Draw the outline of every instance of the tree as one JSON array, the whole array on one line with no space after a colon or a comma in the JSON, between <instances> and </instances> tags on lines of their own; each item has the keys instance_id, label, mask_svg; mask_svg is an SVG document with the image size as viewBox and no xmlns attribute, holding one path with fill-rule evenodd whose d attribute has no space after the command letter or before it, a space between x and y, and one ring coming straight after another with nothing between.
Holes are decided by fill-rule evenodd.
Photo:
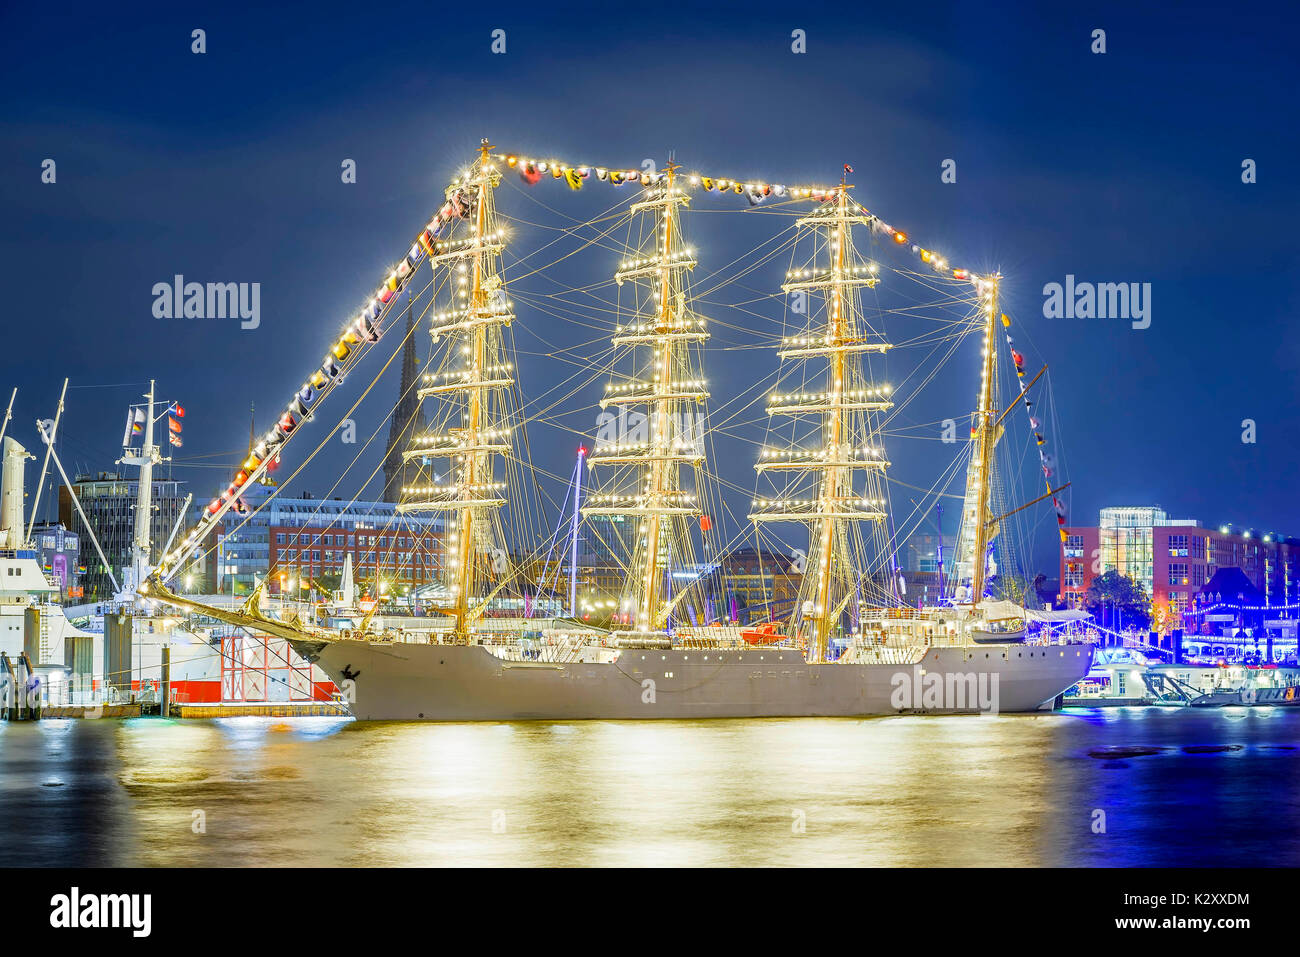
<instances>
[{"instance_id":1,"label":"tree","mask_svg":"<svg viewBox=\"0 0 1300 957\"><path fill-rule=\"evenodd\" d=\"M341 586L342 573L336 572L324 572L312 580L312 585L320 591L332 593L338 590Z\"/></svg>"},{"instance_id":2,"label":"tree","mask_svg":"<svg viewBox=\"0 0 1300 957\"><path fill-rule=\"evenodd\" d=\"M1162 635L1168 635L1173 629L1180 629L1184 627L1181 613L1166 604L1158 603L1152 600L1152 630Z\"/></svg>"},{"instance_id":3,"label":"tree","mask_svg":"<svg viewBox=\"0 0 1300 957\"><path fill-rule=\"evenodd\" d=\"M992 576L989 581L989 593L996 596L1020 605L1025 608L1038 608L1041 604L1033 586L1037 582L1031 583L1025 576L1014 573Z\"/></svg>"},{"instance_id":4,"label":"tree","mask_svg":"<svg viewBox=\"0 0 1300 957\"><path fill-rule=\"evenodd\" d=\"M1151 604L1142 585L1112 569L1093 579L1084 595L1084 607L1106 626L1117 629L1130 624L1143 630L1149 628L1151 617Z\"/></svg>"},{"instance_id":5,"label":"tree","mask_svg":"<svg viewBox=\"0 0 1300 957\"><path fill-rule=\"evenodd\" d=\"M1039 571L1034 577L1031 583L1030 590L1035 602L1034 608L1046 608L1050 609L1053 605L1052 601L1050 597L1044 598L1043 591L1047 581L1047 575Z\"/></svg>"}]
</instances>

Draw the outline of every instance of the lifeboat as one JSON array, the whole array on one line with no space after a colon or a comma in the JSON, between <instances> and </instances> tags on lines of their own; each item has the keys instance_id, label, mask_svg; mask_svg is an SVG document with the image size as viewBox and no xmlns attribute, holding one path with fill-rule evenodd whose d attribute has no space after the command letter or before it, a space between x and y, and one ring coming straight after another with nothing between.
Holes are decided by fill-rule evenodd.
<instances>
[{"instance_id":1,"label":"lifeboat","mask_svg":"<svg viewBox=\"0 0 1300 957\"><path fill-rule=\"evenodd\" d=\"M784 640L786 636L779 632L780 625L776 622L766 622L754 628L742 630L739 636L747 643L753 645L763 645L776 643Z\"/></svg>"},{"instance_id":2,"label":"lifeboat","mask_svg":"<svg viewBox=\"0 0 1300 957\"><path fill-rule=\"evenodd\" d=\"M1014 643L1023 640L1026 634L1025 617L1024 609L1012 602L985 600L978 604L979 617L972 621L970 629L970 637L977 643Z\"/></svg>"}]
</instances>

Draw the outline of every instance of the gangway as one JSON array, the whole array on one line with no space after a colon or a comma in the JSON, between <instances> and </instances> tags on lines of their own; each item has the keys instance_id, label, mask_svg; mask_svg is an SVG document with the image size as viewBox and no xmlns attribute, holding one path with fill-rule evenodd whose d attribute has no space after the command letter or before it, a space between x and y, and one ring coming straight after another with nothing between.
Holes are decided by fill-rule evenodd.
<instances>
[{"instance_id":1,"label":"gangway","mask_svg":"<svg viewBox=\"0 0 1300 957\"><path fill-rule=\"evenodd\" d=\"M1152 696L1155 704L1178 705L1189 705L1193 699L1201 696L1202 692L1162 672L1146 670L1140 673L1142 681Z\"/></svg>"}]
</instances>

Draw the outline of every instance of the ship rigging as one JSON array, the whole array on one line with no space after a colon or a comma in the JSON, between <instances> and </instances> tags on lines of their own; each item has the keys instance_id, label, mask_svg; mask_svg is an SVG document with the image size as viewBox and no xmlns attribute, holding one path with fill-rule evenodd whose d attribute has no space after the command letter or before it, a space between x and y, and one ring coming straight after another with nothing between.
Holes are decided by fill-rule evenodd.
<instances>
[{"instance_id":1,"label":"ship rigging","mask_svg":"<svg viewBox=\"0 0 1300 957\"><path fill-rule=\"evenodd\" d=\"M831 200L796 223L814 245L814 259L808 268L792 271L782 288L808 316L808 326L782 343L778 356L801 371L799 391L771 394L767 407L768 416L805 417L815 425L795 433L798 446L766 448L754 468L760 473L785 472L796 476L772 498L756 499L750 517L755 522L796 521L809 523L808 566L791 625L807 645L809 662L826 661L832 637L847 606L853 603L852 619L859 622L864 587L886 599L881 560L889 552L884 527L886 508L883 474L888 465L882 445L881 413L892 407L887 386L877 385L864 358L884 355L892 345L877 331L865 326L857 296L859 288L873 288L879 280L869 265L856 256L851 229L868 221L851 203L847 184L842 181ZM810 497L798 497L801 479L811 481Z\"/></svg>"},{"instance_id":2,"label":"ship rigging","mask_svg":"<svg viewBox=\"0 0 1300 957\"><path fill-rule=\"evenodd\" d=\"M711 623L718 559L745 534L716 536L713 517L728 509L714 494L725 481L710 467L706 448L742 414L763 403L769 432L753 465L759 485L747 516L761 549L770 524L793 523L808 528L802 585L786 621L769 635L813 665L884 658L879 644L893 635L909 647L1014 636L1016 595L988 591L1001 523L1061 489L998 515L1007 493L995 462L1008 408L999 411L997 323L1009 324L999 302L1000 275L953 267L857 203L845 177L832 187L791 187L686 173L672 161L661 170L616 169L533 160L497 152L485 140L474 163L448 186L443 204L378 290L303 383L271 430L253 444L237 475L175 548L170 548L141 592L194 608L164 586L251 486L386 332L397 301L420 302L434 349L418 392L428 430L413 436L403 458L416 475L403 489L398 514L435 513L446 515L445 602L432 609L449 621L444 641L473 645L490 608L509 597L524 614L549 576L560 576L540 555L557 552L530 525L542 502L526 490L547 474L527 456L527 428L554 422L550 411L601 373L609 378L597 408L643 428L596 444L586 462L601 482L580 508L575 488L569 559L574 563L579 523L629 519L618 648L672 648L680 638L700 644L700 624ZM973 330L981 337L981 380L965 459L965 490L955 564L937 601L899 617L908 604L897 558L899 541L921 518L896 523L890 506L887 443L903 404L883 378L885 360L895 345L861 299L880 285L880 265L857 253L855 229L911 252L927 270L907 277L923 289L933 283L951 306L969 302L974 314L912 339L950 357ZM572 364L584 370L525 401L517 380L512 325L516 317L503 260L508 234L493 197L511 169L530 186L549 175L575 191L591 180L640 190L626 209L563 230L587 247L609 245L614 225L627 223L630 236L613 276L615 325L607 348ZM811 205L776 248L790 248L793 265L780 287L786 307L782 335L758 334L777 348L777 388L761 396L762 379L727 403L736 407L727 418L711 420L702 356L711 335L696 308L690 277L699 257L683 240L683 214L696 192L742 195L752 207ZM251 599L234 623L248 628L263 618L273 634L318 641L332 636L294 621L272 621ZM547 300L523 290L530 308L580 315L583 307L561 295ZM954 462L929 491L940 496L961 468ZM1030 406L1020 354L1012 350L1025 404ZM568 605L577 604L571 577Z\"/></svg>"}]
</instances>

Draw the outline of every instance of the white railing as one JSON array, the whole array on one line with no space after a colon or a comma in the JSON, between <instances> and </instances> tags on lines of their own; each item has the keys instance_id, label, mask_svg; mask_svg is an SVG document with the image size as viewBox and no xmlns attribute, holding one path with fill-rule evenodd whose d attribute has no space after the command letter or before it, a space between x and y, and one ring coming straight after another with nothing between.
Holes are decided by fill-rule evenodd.
<instances>
[{"instance_id":1,"label":"white railing","mask_svg":"<svg viewBox=\"0 0 1300 957\"><path fill-rule=\"evenodd\" d=\"M851 643L838 660L844 663L865 664L912 665L918 663L924 658L927 648L920 645L903 646L895 645L863 645Z\"/></svg>"}]
</instances>

